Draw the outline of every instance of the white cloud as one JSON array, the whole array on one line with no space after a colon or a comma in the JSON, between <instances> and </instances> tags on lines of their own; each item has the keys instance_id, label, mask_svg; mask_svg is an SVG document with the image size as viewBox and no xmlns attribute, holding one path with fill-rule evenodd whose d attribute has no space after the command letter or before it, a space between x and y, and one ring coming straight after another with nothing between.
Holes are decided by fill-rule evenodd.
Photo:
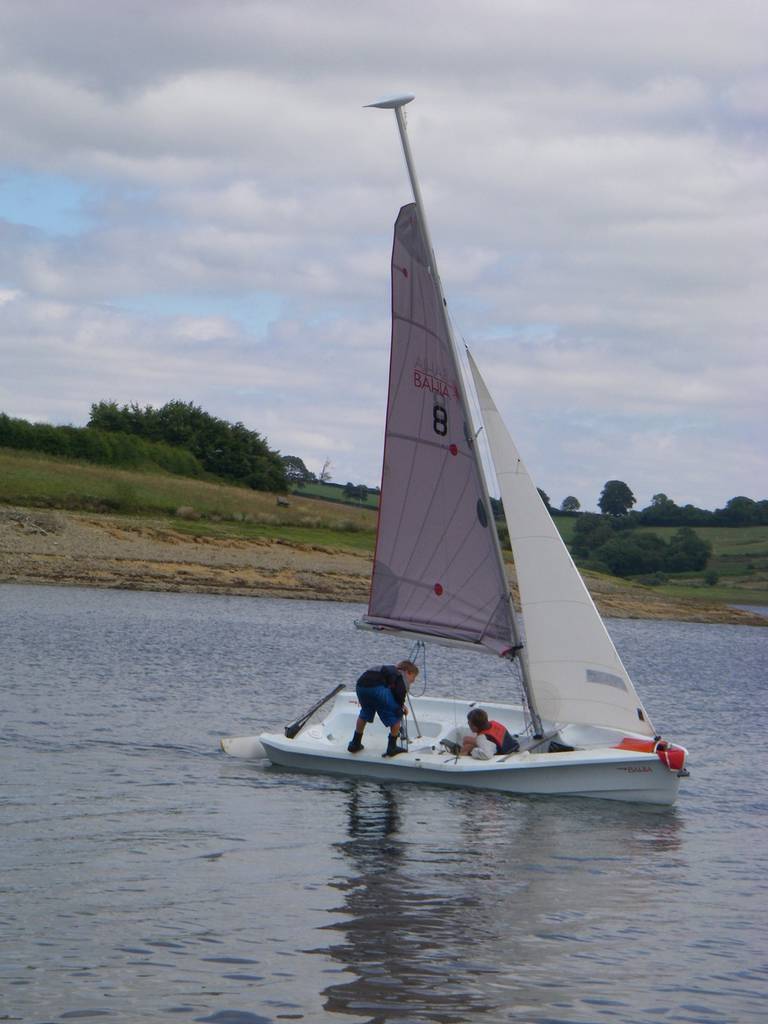
<instances>
[{"instance_id":1,"label":"white cloud","mask_svg":"<svg viewBox=\"0 0 768 1024\"><path fill-rule=\"evenodd\" d=\"M388 263L394 214L410 197L392 116L362 105L402 87L419 94L408 119L443 278L457 327L474 349L540 483L553 498L574 492L589 508L610 476L627 479L642 503L657 491L713 508L738 492L764 498L768 485L764 448L766 223L767 10L752 2L630 0L620 3L508 0L370 4L202 0L183 6L138 0L114 6L91 0L44 4L46 31L40 31L40 6L7 0L0 18L0 145L9 172L62 176L75 182L87 213L81 229L64 237L28 224L4 200L0 166L0 409L15 415L84 423L91 402L104 398L158 404L177 396L261 431L273 445L317 467L329 456L340 479L378 483L389 333Z\"/></svg>"}]
</instances>

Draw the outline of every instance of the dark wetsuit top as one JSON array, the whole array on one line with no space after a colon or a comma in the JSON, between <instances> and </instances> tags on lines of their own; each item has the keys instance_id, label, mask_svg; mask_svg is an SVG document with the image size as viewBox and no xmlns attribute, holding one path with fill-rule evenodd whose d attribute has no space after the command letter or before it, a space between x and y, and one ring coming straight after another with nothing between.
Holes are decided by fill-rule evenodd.
<instances>
[{"instance_id":1,"label":"dark wetsuit top","mask_svg":"<svg viewBox=\"0 0 768 1024\"><path fill-rule=\"evenodd\" d=\"M357 681L357 686L365 689L384 685L390 689L395 700L401 707L405 705L408 691L404 678L394 665L383 665L378 667L369 669L361 675Z\"/></svg>"}]
</instances>

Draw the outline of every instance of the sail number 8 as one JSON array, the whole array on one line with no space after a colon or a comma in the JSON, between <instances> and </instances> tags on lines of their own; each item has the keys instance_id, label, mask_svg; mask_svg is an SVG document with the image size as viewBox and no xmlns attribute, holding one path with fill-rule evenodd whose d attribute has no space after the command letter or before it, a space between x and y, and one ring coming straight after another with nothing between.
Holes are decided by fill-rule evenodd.
<instances>
[{"instance_id":1,"label":"sail number 8","mask_svg":"<svg viewBox=\"0 0 768 1024\"><path fill-rule=\"evenodd\" d=\"M445 408L438 404L433 405L433 428L436 434L443 437L447 435L447 412Z\"/></svg>"}]
</instances>

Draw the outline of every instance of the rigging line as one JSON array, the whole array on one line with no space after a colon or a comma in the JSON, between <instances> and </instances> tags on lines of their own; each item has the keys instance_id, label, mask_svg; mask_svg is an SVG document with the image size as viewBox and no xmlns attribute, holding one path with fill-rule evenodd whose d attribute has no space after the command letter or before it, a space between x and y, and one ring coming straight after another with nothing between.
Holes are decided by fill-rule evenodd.
<instances>
[{"instance_id":1,"label":"rigging line","mask_svg":"<svg viewBox=\"0 0 768 1024\"><path fill-rule=\"evenodd\" d=\"M454 735L458 738L458 730L457 707L456 680L456 675L454 672L453 677L453 709ZM461 748L461 743L459 740L459 745ZM457 761L458 759L458 753L457 756Z\"/></svg>"},{"instance_id":2,"label":"rigging line","mask_svg":"<svg viewBox=\"0 0 768 1024\"><path fill-rule=\"evenodd\" d=\"M411 652L410 659L416 665L419 651L422 650L422 659L424 671L424 688L423 693L426 688L426 649L423 641L417 639ZM413 705L409 691L407 691L407 700L413 719L418 739L422 738L422 734L420 728ZM403 722L405 726L405 716Z\"/></svg>"},{"instance_id":3,"label":"rigging line","mask_svg":"<svg viewBox=\"0 0 768 1024\"><path fill-rule=\"evenodd\" d=\"M529 706L526 689L523 683L522 672L522 668L518 663L520 659L516 659L510 665L510 669L517 674L517 680L521 695L521 703L523 712L524 726L523 734L528 734L536 737L534 732L535 726L534 719Z\"/></svg>"},{"instance_id":4,"label":"rigging line","mask_svg":"<svg viewBox=\"0 0 768 1024\"><path fill-rule=\"evenodd\" d=\"M417 664L419 653L421 653L424 672L423 686L421 695L425 695L427 684L427 672L426 645L423 640L417 638L414 643L409 659Z\"/></svg>"}]
</instances>

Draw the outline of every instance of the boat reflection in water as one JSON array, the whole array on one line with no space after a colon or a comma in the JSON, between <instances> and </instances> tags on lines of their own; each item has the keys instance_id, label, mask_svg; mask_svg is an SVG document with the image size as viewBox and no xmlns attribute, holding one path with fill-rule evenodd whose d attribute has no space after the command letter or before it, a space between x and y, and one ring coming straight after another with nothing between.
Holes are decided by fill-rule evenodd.
<instances>
[{"instance_id":1,"label":"boat reflection in water","mask_svg":"<svg viewBox=\"0 0 768 1024\"><path fill-rule=\"evenodd\" d=\"M326 951L359 976L354 982L330 986L324 993L326 1011L365 1016L371 1021L382 1022L394 1019L457 1021L492 1010L493 1002L468 985L467 974L482 969L468 964L463 931L477 907L466 876L460 891L439 892L437 883L442 874L438 859L450 844L450 836L438 837L432 878L424 874L425 864L413 864L410 844L396 792L386 786L355 783L351 785L348 802L348 837L338 844L351 870L348 877L332 883L345 895L342 910L351 916L346 922L331 924L330 929L343 931L345 940ZM453 980L445 966L461 955L461 977Z\"/></svg>"},{"instance_id":2,"label":"boat reflection in water","mask_svg":"<svg viewBox=\"0 0 768 1024\"><path fill-rule=\"evenodd\" d=\"M399 791L372 783L352 782L348 794L348 835L336 845L343 854L346 874L330 883L343 894L343 903L332 912L349 916L328 926L342 940L315 952L330 956L357 978L330 985L322 992L326 1012L353 1016L375 1024L393 1021L432 1021L451 1024L474 1019L534 1021L548 1004L562 1014L619 987L629 1009L632 1004L632 982L617 986L617 967L639 952L636 927L647 927L647 941L653 945L664 906L654 867L677 874L686 868L679 856L679 821L675 812L638 814L637 807L602 805L598 814L590 801L553 800L542 810L541 802L462 792L445 796L445 821L438 833L425 827L436 809L427 791ZM605 959L606 931L616 929L615 958ZM626 940L628 925L634 937Z\"/></svg>"}]
</instances>

